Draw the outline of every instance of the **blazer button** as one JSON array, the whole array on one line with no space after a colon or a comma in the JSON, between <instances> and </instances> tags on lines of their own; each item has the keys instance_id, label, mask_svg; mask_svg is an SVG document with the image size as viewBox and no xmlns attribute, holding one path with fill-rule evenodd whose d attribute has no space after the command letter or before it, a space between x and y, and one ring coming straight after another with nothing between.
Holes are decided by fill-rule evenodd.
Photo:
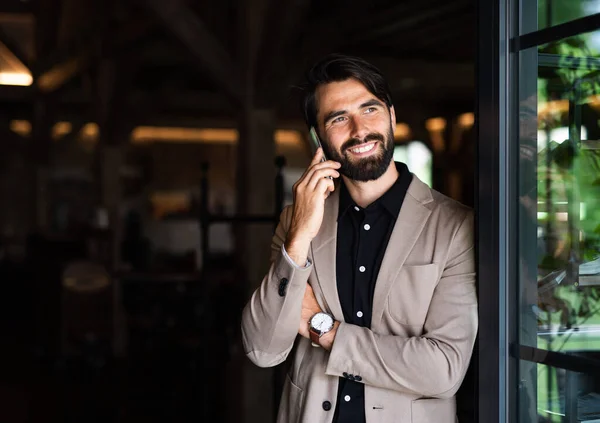
<instances>
[{"instance_id":1,"label":"blazer button","mask_svg":"<svg viewBox=\"0 0 600 423\"><path fill-rule=\"evenodd\" d=\"M362 381L362 377L357 375L357 376L354 377L354 380L358 382Z\"/></svg>"},{"instance_id":2,"label":"blazer button","mask_svg":"<svg viewBox=\"0 0 600 423\"><path fill-rule=\"evenodd\" d=\"M284 278L283 277L280 281L279 285L278 292L281 297L285 296L287 288L288 282L289 282L288 279Z\"/></svg>"},{"instance_id":3,"label":"blazer button","mask_svg":"<svg viewBox=\"0 0 600 423\"><path fill-rule=\"evenodd\" d=\"M326 411L330 411L331 409L331 403L328 401L324 401L322 404L323 409Z\"/></svg>"},{"instance_id":4,"label":"blazer button","mask_svg":"<svg viewBox=\"0 0 600 423\"><path fill-rule=\"evenodd\" d=\"M343 377L347 379L349 378L349 376L347 372L343 372Z\"/></svg>"}]
</instances>

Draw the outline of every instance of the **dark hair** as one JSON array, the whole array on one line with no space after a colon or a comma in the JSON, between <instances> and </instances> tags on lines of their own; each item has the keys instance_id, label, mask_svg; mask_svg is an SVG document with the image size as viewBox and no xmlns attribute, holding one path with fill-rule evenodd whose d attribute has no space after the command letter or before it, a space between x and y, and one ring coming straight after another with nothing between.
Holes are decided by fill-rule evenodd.
<instances>
[{"instance_id":1,"label":"dark hair","mask_svg":"<svg viewBox=\"0 0 600 423\"><path fill-rule=\"evenodd\" d=\"M338 54L330 54L315 64L306 74L306 81L304 87L304 97L303 101L304 117L308 127L314 126L318 130L317 119L317 106L315 96L316 89L321 85L333 82L338 82L353 78L362 83L366 88L370 92L386 104L388 108L392 107L392 98L390 89L385 79L379 70L374 66L361 58Z\"/></svg>"}]
</instances>

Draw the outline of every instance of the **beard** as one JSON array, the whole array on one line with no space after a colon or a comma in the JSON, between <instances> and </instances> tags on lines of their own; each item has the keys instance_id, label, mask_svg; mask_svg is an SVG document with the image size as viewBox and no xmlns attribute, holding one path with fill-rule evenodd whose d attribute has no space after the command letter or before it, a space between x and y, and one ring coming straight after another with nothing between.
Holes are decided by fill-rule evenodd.
<instances>
[{"instance_id":1,"label":"beard","mask_svg":"<svg viewBox=\"0 0 600 423\"><path fill-rule=\"evenodd\" d=\"M380 133L374 132L365 136L363 140L356 138L352 138L346 141L341 147L339 152L332 149L325 143L322 145L328 159L339 162L342 166L338 170L341 174L353 180L363 182L376 180L382 176L388 168L392 160L394 151L394 134L391 125L386 137ZM373 148L377 148L380 143L381 148L378 154L364 158L352 159L348 150L371 141L379 141Z\"/></svg>"}]
</instances>

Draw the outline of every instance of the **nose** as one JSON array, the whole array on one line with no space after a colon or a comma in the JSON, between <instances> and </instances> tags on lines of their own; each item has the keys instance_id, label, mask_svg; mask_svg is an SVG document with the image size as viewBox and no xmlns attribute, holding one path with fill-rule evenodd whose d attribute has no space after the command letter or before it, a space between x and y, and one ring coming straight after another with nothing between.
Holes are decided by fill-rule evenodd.
<instances>
[{"instance_id":1,"label":"nose","mask_svg":"<svg viewBox=\"0 0 600 423\"><path fill-rule=\"evenodd\" d=\"M351 119L351 132L350 137L359 139L362 141L369 133L369 129L365 123L357 116L353 116Z\"/></svg>"}]
</instances>

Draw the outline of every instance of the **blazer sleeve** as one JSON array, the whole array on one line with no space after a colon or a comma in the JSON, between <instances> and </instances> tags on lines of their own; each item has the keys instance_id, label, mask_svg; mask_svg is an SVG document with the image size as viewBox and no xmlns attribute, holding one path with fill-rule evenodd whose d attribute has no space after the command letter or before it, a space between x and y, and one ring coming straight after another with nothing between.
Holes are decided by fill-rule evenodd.
<instances>
[{"instance_id":1,"label":"blazer sleeve","mask_svg":"<svg viewBox=\"0 0 600 423\"><path fill-rule=\"evenodd\" d=\"M423 336L410 337L376 334L367 328L341 323L337 331L326 369L328 375L341 376L344 372L360 376L364 384L428 397L449 398L455 395L466 373L471 357L477 330L477 301L475 283L475 259L473 239L473 214L469 211L457 230L449 248L449 256L437 286L434 291L425 322Z\"/></svg>"},{"instance_id":2,"label":"blazer sleeve","mask_svg":"<svg viewBox=\"0 0 600 423\"><path fill-rule=\"evenodd\" d=\"M296 337L298 333L302 304L308 278L312 270L312 264L308 263L304 266L298 266L284 253L283 246L291 219L292 208L288 206L282 211L281 218L272 240L271 247L271 265L267 274L243 310L241 326L244 351L248 358L255 364L261 367L272 367L284 361L292 348Z\"/></svg>"}]
</instances>

